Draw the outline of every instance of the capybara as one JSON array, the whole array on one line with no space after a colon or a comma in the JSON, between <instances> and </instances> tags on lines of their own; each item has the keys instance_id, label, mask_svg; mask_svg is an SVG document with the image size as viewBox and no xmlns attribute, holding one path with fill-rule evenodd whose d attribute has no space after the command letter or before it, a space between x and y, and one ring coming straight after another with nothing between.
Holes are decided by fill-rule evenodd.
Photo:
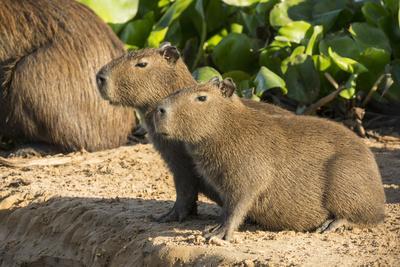
<instances>
[{"instance_id":1,"label":"capybara","mask_svg":"<svg viewBox=\"0 0 400 267\"><path fill-rule=\"evenodd\" d=\"M318 118L306 116L281 116L267 115L244 105L234 93L235 89L232 83L221 83L213 81L200 85L177 92L161 102L154 115L155 132L173 141L184 142L188 152L193 159L197 170L217 191L223 200L222 215L222 223L213 229L208 235L229 240L246 215L253 220L271 230L313 231L319 228L320 231L332 230L345 226L377 224L384 219L384 206L385 198L380 173L373 155L364 142L348 129L337 123Z\"/></svg>"},{"instance_id":2,"label":"capybara","mask_svg":"<svg viewBox=\"0 0 400 267\"><path fill-rule=\"evenodd\" d=\"M134 107L142 118L151 140L173 173L177 197L174 207L167 213L160 217L159 221L166 221L183 220L190 214L195 214L197 210L197 202L198 191L204 194L221 205L221 200L214 190L207 184L206 180L202 179L196 174L192 160L187 154L181 142L167 140L161 135L154 133L152 114L158 103L165 97L181 88L195 85L197 84L182 59L177 48L168 43L163 43L158 49L150 48L129 53L112 61L101 69L97 75L99 89L104 97L112 103ZM276 106L249 100L242 100L245 104L262 110L267 113L282 114L292 114L292 113Z\"/></svg>"},{"instance_id":3,"label":"capybara","mask_svg":"<svg viewBox=\"0 0 400 267\"><path fill-rule=\"evenodd\" d=\"M101 97L97 89L95 77L98 69L113 58L120 56L124 53L123 45L108 26L86 7L73 0L1 0L0 8L0 135L15 140L23 140L33 143L45 143L50 144L65 152L83 149L92 151L116 147L127 142L127 138L135 124L134 110L128 108L112 106Z\"/></svg>"}]
</instances>

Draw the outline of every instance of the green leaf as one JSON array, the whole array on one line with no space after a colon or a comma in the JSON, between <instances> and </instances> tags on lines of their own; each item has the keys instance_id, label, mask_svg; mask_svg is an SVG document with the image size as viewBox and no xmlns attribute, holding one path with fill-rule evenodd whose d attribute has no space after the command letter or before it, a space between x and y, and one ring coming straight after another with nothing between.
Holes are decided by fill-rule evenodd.
<instances>
[{"instance_id":1,"label":"green leaf","mask_svg":"<svg viewBox=\"0 0 400 267\"><path fill-rule=\"evenodd\" d=\"M306 20L306 21L310 19L309 12L309 4L304 8L301 7L302 3L304 7L304 0L289 0L287 1L281 1L281 3L277 4L273 8L270 13L270 23L272 27L278 28L285 25L289 24L291 22L298 20ZM298 7L297 12L290 14L289 9L296 6L300 6Z\"/></svg>"},{"instance_id":2,"label":"green leaf","mask_svg":"<svg viewBox=\"0 0 400 267\"><path fill-rule=\"evenodd\" d=\"M271 70L272 71L278 74L281 74L281 65L282 61L290 55L290 51L286 48L288 47L283 48L275 46L269 46L261 50L259 58L259 62L260 66L265 66Z\"/></svg>"},{"instance_id":3,"label":"green leaf","mask_svg":"<svg viewBox=\"0 0 400 267\"><path fill-rule=\"evenodd\" d=\"M139 47L143 47L147 39L147 38L151 31L154 21L154 16L152 12L150 12L142 19L132 21L126 24L126 25L120 34L120 38L124 43L135 46Z\"/></svg>"},{"instance_id":4,"label":"green leaf","mask_svg":"<svg viewBox=\"0 0 400 267\"><path fill-rule=\"evenodd\" d=\"M241 94L244 98L251 99L251 100L259 102L261 100L260 97L257 96L254 92L254 88L246 88L241 91Z\"/></svg>"},{"instance_id":5,"label":"green leaf","mask_svg":"<svg viewBox=\"0 0 400 267\"><path fill-rule=\"evenodd\" d=\"M210 80L210 79L214 77L220 77L218 78L222 79L222 77L220 73L218 71L211 67L203 67L196 69L192 74L192 76L199 82L206 82Z\"/></svg>"},{"instance_id":6,"label":"green leaf","mask_svg":"<svg viewBox=\"0 0 400 267\"><path fill-rule=\"evenodd\" d=\"M255 58L254 45L251 39L244 34L231 33L223 39L214 49L212 55L212 59L219 69L219 70L223 72L227 72L232 70L236 70L251 71L254 67Z\"/></svg>"},{"instance_id":7,"label":"green leaf","mask_svg":"<svg viewBox=\"0 0 400 267\"><path fill-rule=\"evenodd\" d=\"M292 99L297 101L301 105L307 105L312 103L318 98L320 89L320 77L318 72L315 68L314 63L311 57L305 54L296 56L288 65L288 68L285 74L285 80L287 85L288 91L288 97Z\"/></svg>"},{"instance_id":8,"label":"green leaf","mask_svg":"<svg viewBox=\"0 0 400 267\"><path fill-rule=\"evenodd\" d=\"M349 30L355 41L359 47L363 50L368 49L366 48L373 47L378 48L391 52L391 48L390 43L384 32L380 29L369 25L366 23L353 23Z\"/></svg>"},{"instance_id":9,"label":"green leaf","mask_svg":"<svg viewBox=\"0 0 400 267\"><path fill-rule=\"evenodd\" d=\"M369 91L378 78L385 72L385 69L390 62L391 55L385 50L371 47L363 51L359 57L358 61L366 67L369 71L359 75L357 82L357 90Z\"/></svg>"},{"instance_id":10,"label":"green leaf","mask_svg":"<svg viewBox=\"0 0 400 267\"><path fill-rule=\"evenodd\" d=\"M363 5L362 10L362 12L368 23L378 26L379 24L379 20L389 15L388 13L383 6L377 3L373 2L367 2Z\"/></svg>"},{"instance_id":11,"label":"green leaf","mask_svg":"<svg viewBox=\"0 0 400 267\"><path fill-rule=\"evenodd\" d=\"M345 88L339 95L344 98L350 100L348 99L352 99L355 97L356 89L356 82L358 75L356 74L352 74L348 80L345 85Z\"/></svg>"},{"instance_id":12,"label":"green leaf","mask_svg":"<svg viewBox=\"0 0 400 267\"><path fill-rule=\"evenodd\" d=\"M136 13L137 13L138 9L139 0L115 0L111 1L97 0L77 0L80 2L88 6L99 16L107 23L124 23L135 17Z\"/></svg>"},{"instance_id":13,"label":"green leaf","mask_svg":"<svg viewBox=\"0 0 400 267\"><path fill-rule=\"evenodd\" d=\"M331 66L331 62L330 58L323 55L313 55L312 58L314 62L314 64L317 70L321 72L325 72Z\"/></svg>"},{"instance_id":14,"label":"green leaf","mask_svg":"<svg viewBox=\"0 0 400 267\"><path fill-rule=\"evenodd\" d=\"M384 97L390 101L400 103L400 60L396 60L392 62L391 67L391 76L394 82L390 87L384 96Z\"/></svg>"},{"instance_id":15,"label":"green leaf","mask_svg":"<svg viewBox=\"0 0 400 267\"><path fill-rule=\"evenodd\" d=\"M197 53L195 57L192 65L191 68L192 69L196 68L203 54L203 48L206 40L207 34L207 25L205 19L204 5L203 0L196 0L193 11L192 20L199 34L200 38L199 43L197 49Z\"/></svg>"},{"instance_id":16,"label":"green leaf","mask_svg":"<svg viewBox=\"0 0 400 267\"><path fill-rule=\"evenodd\" d=\"M222 29L220 32L212 36L207 40L205 42L202 48L208 52L212 52L215 47L222 41L222 39L228 35L228 31L226 29Z\"/></svg>"},{"instance_id":17,"label":"green leaf","mask_svg":"<svg viewBox=\"0 0 400 267\"><path fill-rule=\"evenodd\" d=\"M168 30L168 27L157 30L153 30L150 34L147 41L149 46L152 47L158 47L165 38L166 35Z\"/></svg>"},{"instance_id":18,"label":"green leaf","mask_svg":"<svg viewBox=\"0 0 400 267\"><path fill-rule=\"evenodd\" d=\"M360 56L359 61L362 64L371 72L375 74L379 74L383 73L385 66L390 63L390 53L382 49L371 47L363 51Z\"/></svg>"},{"instance_id":19,"label":"green leaf","mask_svg":"<svg viewBox=\"0 0 400 267\"><path fill-rule=\"evenodd\" d=\"M296 22L291 22L284 26L280 28L278 32L278 36L275 37L275 40L283 42L291 42L298 43L298 44L302 43L305 38L307 33L311 27L312 26L308 23L303 21L294 21Z\"/></svg>"},{"instance_id":20,"label":"green leaf","mask_svg":"<svg viewBox=\"0 0 400 267\"><path fill-rule=\"evenodd\" d=\"M286 95L287 91L285 81L279 76L265 67L261 67L254 81L254 82L256 86L255 92L258 97L261 97L264 92L272 88L281 88L284 94L285 93Z\"/></svg>"},{"instance_id":21,"label":"green leaf","mask_svg":"<svg viewBox=\"0 0 400 267\"><path fill-rule=\"evenodd\" d=\"M328 52L330 57L335 63L339 68L346 72L353 74L359 74L368 71L368 70L365 66L358 62L350 58L340 56L340 55L336 53L330 48L329 47Z\"/></svg>"},{"instance_id":22,"label":"green leaf","mask_svg":"<svg viewBox=\"0 0 400 267\"><path fill-rule=\"evenodd\" d=\"M334 0L336 1L328 0L285 0L274 6L274 7L270 13L270 23L275 29L288 24L293 21L298 21L303 20L315 25L323 25L325 29L329 29L335 22L342 11L346 8L347 0Z\"/></svg>"},{"instance_id":23,"label":"green leaf","mask_svg":"<svg viewBox=\"0 0 400 267\"><path fill-rule=\"evenodd\" d=\"M399 12L400 5L398 0L383 0L385 6L389 9L392 14L397 14L398 10Z\"/></svg>"},{"instance_id":24,"label":"green leaf","mask_svg":"<svg viewBox=\"0 0 400 267\"><path fill-rule=\"evenodd\" d=\"M306 52L307 55L313 55L313 51L315 50L316 41L317 43L322 36L323 32L323 27L321 26L314 26L312 35L309 40L307 45Z\"/></svg>"},{"instance_id":25,"label":"green leaf","mask_svg":"<svg viewBox=\"0 0 400 267\"><path fill-rule=\"evenodd\" d=\"M319 47L320 53L321 53L326 56L329 56L328 49L330 48L335 52L339 54L344 57L353 58L357 58L361 52L359 48L353 39L346 35L339 34L335 34L327 37L320 42Z\"/></svg>"},{"instance_id":26,"label":"green leaf","mask_svg":"<svg viewBox=\"0 0 400 267\"><path fill-rule=\"evenodd\" d=\"M243 26L237 23L232 23L231 26L231 32L236 33L242 33L243 31Z\"/></svg>"},{"instance_id":27,"label":"green leaf","mask_svg":"<svg viewBox=\"0 0 400 267\"><path fill-rule=\"evenodd\" d=\"M289 64L296 61L296 59L298 56L302 57L304 56L305 48L304 46L297 46L299 47L295 48L289 57L282 61L281 68L282 73L286 73Z\"/></svg>"},{"instance_id":28,"label":"green leaf","mask_svg":"<svg viewBox=\"0 0 400 267\"><path fill-rule=\"evenodd\" d=\"M243 7L252 5L256 3L260 2L260 0L221 0L228 5Z\"/></svg>"},{"instance_id":29,"label":"green leaf","mask_svg":"<svg viewBox=\"0 0 400 267\"><path fill-rule=\"evenodd\" d=\"M218 0L214 0L210 1L206 1L208 2L205 8L205 13L207 25L207 32L213 34L221 30L221 28L227 27L226 23L229 19L230 11L230 9L237 9L234 7L225 5L222 1Z\"/></svg>"},{"instance_id":30,"label":"green leaf","mask_svg":"<svg viewBox=\"0 0 400 267\"><path fill-rule=\"evenodd\" d=\"M242 71L239 71L235 70L237 71L232 71L224 73L222 76L224 79L229 77L233 79L236 84L240 84L241 82L245 80L249 80L251 76L247 73Z\"/></svg>"},{"instance_id":31,"label":"green leaf","mask_svg":"<svg viewBox=\"0 0 400 267\"><path fill-rule=\"evenodd\" d=\"M149 46L154 47L158 47L159 45L164 39L167 33L169 26L186 10L193 0L181 0L173 3L167 10L161 18L156 24L153 28L153 30L150 35L147 41Z\"/></svg>"}]
</instances>

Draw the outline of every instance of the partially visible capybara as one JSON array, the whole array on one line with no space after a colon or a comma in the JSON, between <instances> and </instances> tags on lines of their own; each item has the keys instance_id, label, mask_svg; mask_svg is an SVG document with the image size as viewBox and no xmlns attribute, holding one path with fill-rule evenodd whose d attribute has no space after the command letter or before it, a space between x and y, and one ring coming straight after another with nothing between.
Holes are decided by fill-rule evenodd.
<instances>
[{"instance_id":1,"label":"partially visible capybara","mask_svg":"<svg viewBox=\"0 0 400 267\"><path fill-rule=\"evenodd\" d=\"M189 153L194 160L197 171L213 185L223 200L222 223L211 231L208 236L215 236L229 240L246 215L271 230L282 230L311 231L319 228L320 231L333 230L345 225L372 225L383 221L385 198L380 174L373 155L366 145L353 132L341 125L327 120L305 116L269 116L245 106L234 92L234 83L212 81L211 82L180 91L163 100L154 114L155 132L173 141L184 142Z\"/></svg>"},{"instance_id":2,"label":"partially visible capybara","mask_svg":"<svg viewBox=\"0 0 400 267\"><path fill-rule=\"evenodd\" d=\"M152 113L158 103L165 97L181 88L195 85L197 84L182 59L176 47L172 46L168 43L164 43L157 49L144 49L129 53L112 61L101 69L97 75L99 89L104 97L112 103L134 107L141 116L154 145L168 165L174 176L174 180L177 196L176 202L172 210L158 219L162 221L184 220L189 214L196 213L196 203L198 192L204 193L209 198L221 204L221 200L214 190L209 186L205 180L200 178L195 172L192 160L187 154L182 143L168 140L162 136L154 133L152 121ZM249 100L242 100L247 105L262 110L266 113L281 114L292 114L292 113L276 106Z\"/></svg>"},{"instance_id":3,"label":"partially visible capybara","mask_svg":"<svg viewBox=\"0 0 400 267\"><path fill-rule=\"evenodd\" d=\"M2 0L0 7L0 136L34 142L51 144L64 151L71 151L83 149L90 151L116 147L127 142L128 136L135 124L134 110L112 106L100 96L97 90L95 76L99 68L112 59L124 53L123 45L108 26L86 7L73 0Z\"/></svg>"}]
</instances>

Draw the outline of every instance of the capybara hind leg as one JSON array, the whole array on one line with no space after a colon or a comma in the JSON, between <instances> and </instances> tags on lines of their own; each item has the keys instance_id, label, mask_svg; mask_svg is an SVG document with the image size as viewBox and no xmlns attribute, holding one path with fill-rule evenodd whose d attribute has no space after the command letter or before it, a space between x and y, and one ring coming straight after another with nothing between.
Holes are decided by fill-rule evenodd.
<instances>
[{"instance_id":1,"label":"capybara hind leg","mask_svg":"<svg viewBox=\"0 0 400 267\"><path fill-rule=\"evenodd\" d=\"M356 154L339 154L332 158L327 167L328 183L326 202L326 209L336 218L342 218L359 225L373 225L382 222L384 217L384 207L385 197L382 183L378 167L374 161L372 153L366 148Z\"/></svg>"},{"instance_id":2,"label":"capybara hind leg","mask_svg":"<svg viewBox=\"0 0 400 267\"><path fill-rule=\"evenodd\" d=\"M354 223L352 223L345 219L334 219L332 220L328 220L320 227L316 230L316 232L323 233L330 232L334 232L338 230L342 230L351 229L355 226Z\"/></svg>"}]
</instances>

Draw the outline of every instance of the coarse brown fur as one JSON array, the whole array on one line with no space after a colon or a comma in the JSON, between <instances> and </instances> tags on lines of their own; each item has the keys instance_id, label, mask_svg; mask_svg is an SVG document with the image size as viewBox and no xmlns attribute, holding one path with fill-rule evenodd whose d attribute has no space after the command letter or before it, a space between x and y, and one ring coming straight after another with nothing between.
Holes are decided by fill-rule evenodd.
<instances>
[{"instance_id":1,"label":"coarse brown fur","mask_svg":"<svg viewBox=\"0 0 400 267\"><path fill-rule=\"evenodd\" d=\"M339 222L360 225L371 225L381 222L384 217L384 206L385 198L380 174L373 155L366 145L352 132L343 126L327 120L305 116L268 116L254 109L245 106L226 84L210 83L183 90L162 101L154 118L156 132L176 141L184 142L199 171L217 190L223 201L223 223L214 229L211 234L228 240L247 215L257 222L272 230L285 230L308 231L315 230L329 220L323 230L336 227Z\"/></svg>"},{"instance_id":2,"label":"coarse brown fur","mask_svg":"<svg viewBox=\"0 0 400 267\"><path fill-rule=\"evenodd\" d=\"M102 99L97 89L95 76L99 68L112 59L124 53L123 45L108 26L86 7L72 0L0 0L0 135L13 139L22 139L32 142L43 142L54 145L65 151L84 149L91 151L116 147L127 142L128 136L135 124L134 110L113 106Z\"/></svg>"},{"instance_id":3,"label":"coarse brown fur","mask_svg":"<svg viewBox=\"0 0 400 267\"><path fill-rule=\"evenodd\" d=\"M221 200L213 188L208 185L206 181L196 174L192 160L186 153L183 143L167 140L161 135L154 133L152 114L159 101L181 88L198 84L193 78L187 67L181 58L176 48L166 43L158 49L150 48L132 52L110 62L98 74L99 88L103 96L112 103L134 107L138 110L148 131L150 139L168 165L174 176L174 180L177 196L176 202L172 210L158 219L162 221L184 220L187 215L196 213L196 203L198 192L204 193L209 198L221 204ZM260 109L267 113L282 114L293 114L276 106L248 100L243 100L247 105Z\"/></svg>"}]
</instances>

